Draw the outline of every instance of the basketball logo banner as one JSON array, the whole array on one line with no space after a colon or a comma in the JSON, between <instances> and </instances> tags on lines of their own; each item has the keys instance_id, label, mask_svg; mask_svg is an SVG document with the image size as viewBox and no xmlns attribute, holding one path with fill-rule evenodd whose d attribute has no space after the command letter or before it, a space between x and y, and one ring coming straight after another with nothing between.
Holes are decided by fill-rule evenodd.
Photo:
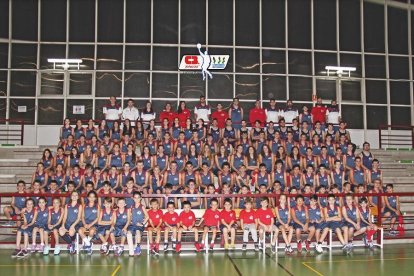
<instances>
[{"instance_id":1,"label":"basketball logo banner","mask_svg":"<svg viewBox=\"0 0 414 276\"><path fill-rule=\"evenodd\" d=\"M211 80L212 75L208 70L221 70L225 69L229 59L229 55L209 55L206 49L203 53L201 50L201 44L196 44L199 51L200 55L184 55L181 60L179 68L181 70L202 70L203 80L205 80L208 76Z\"/></svg>"}]
</instances>

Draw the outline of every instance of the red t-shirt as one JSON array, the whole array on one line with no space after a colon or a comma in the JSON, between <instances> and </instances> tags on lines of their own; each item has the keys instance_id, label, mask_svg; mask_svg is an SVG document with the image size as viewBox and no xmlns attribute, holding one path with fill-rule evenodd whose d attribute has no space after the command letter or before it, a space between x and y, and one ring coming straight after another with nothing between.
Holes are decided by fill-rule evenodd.
<instances>
[{"instance_id":1,"label":"red t-shirt","mask_svg":"<svg viewBox=\"0 0 414 276\"><path fill-rule=\"evenodd\" d=\"M255 125L255 121L258 120L261 122L261 126L264 127L266 120L266 114L265 109L261 108L254 108L250 110L249 116L249 120L252 127L256 126Z\"/></svg>"},{"instance_id":2,"label":"red t-shirt","mask_svg":"<svg viewBox=\"0 0 414 276\"><path fill-rule=\"evenodd\" d=\"M226 224L230 224L233 220L233 224L236 220L236 214L234 210L227 211L223 209L220 214L220 220L224 220Z\"/></svg>"},{"instance_id":3,"label":"red t-shirt","mask_svg":"<svg viewBox=\"0 0 414 276\"><path fill-rule=\"evenodd\" d=\"M163 214L162 210L157 210L155 211L151 209L148 211L149 221L150 219L152 223L155 227L156 226L161 222L159 221L163 218Z\"/></svg>"},{"instance_id":4,"label":"red t-shirt","mask_svg":"<svg viewBox=\"0 0 414 276\"><path fill-rule=\"evenodd\" d=\"M169 126L171 126L173 122L175 117L177 117L177 114L175 112L171 111L165 111L165 110L161 112L159 118L162 125L163 121L165 118L168 119L169 123Z\"/></svg>"},{"instance_id":5,"label":"red t-shirt","mask_svg":"<svg viewBox=\"0 0 414 276\"><path fill-rule=\"evenodd\" d=\"M195 214L191 210L187 213L184 211L181 212L179 218L179 222L183 224L184 226L188 227L192 225L196 220Z\"/></svg>"},{"instance_id":6,"label":"red t-shirt","mask_svg":"<svg viewBox=\"0 0 414 276\"><path fill-rule=\"evenodd\" d=\"M213 209L207 209L204 214L203 216L205 225L208 226L218 226L220 219L220 211L216 210L216 211L211 210Z\"/></svg>"},{"instance_id":7,"label":"red t-shirt","mask_svg":"<svg viewBox=\"0 0 414 276\"><path fill-rule=\"evenodd\" d=\"M270 225L271 223L271 219L274 218L274 215L271 209L269 208L268 208L265 210L261 208L256 210L256 216L259 220L262 223L266 225Z\"/></svg>"},{"instance_id":8,"label":"red t-shirt","mask_svg":"<svg viewBox=\"0 0 414 276\"><path fill-rule=\"evenodd\" d=\"M324 106L316 106L312 108L311 112L313 120L313 123L315 123L318 121L322 123L325 123L326 118L326 114L327 108Z\"/></svg>"},{"instance_id":9,"label":"red t-shirt","mask_svg":"<svg viewBox=\"0 0 414 276\"><path fill-rule=\"evenodd\" d=\"M170 213L167 211L163 216L162 218L164 222L172 226L175 226L179 221L179 217L177 213L176 212Z\"/></svg>"},{"instance_id":10,"label":"red t-shirt","mask_svg":"<svg viewBox=\"0 0 414 276\"><path fill-rule=\"evenodd\" d=\"M218 127L220 128L224 128L225 127L225 123L228 118L229 118L228 114L229 113L222 110L220 111L216 111L212 113L212 120L215 119L217 119L218 123Z\"/></svg>"},{"instance_id":11,"label":"red t-shirt","mask_svg":"<svg viewBox=\"0 0 414 276\"><path fill-rule=\"evenodd\" d=\"M240 212L239 219L244 221L242 222L245 224L251 224L255 223L255 219L257 218L256 213L254 210L250 210L249 213L247 210L243 210Z\"/></svg>"},{"instance_id":12,"label":"red t-shirt","mask_svg":"<svg viewBox=\"0 0 414 276\"><path fill-rule=\"evenodd\" d=\"M177 114L178 119L179 118L181 128L182 127L186 127L186 120L191 117L191 113L189 109L185 109L183 110L182 111L182 112Z\"/></svg>"}]
</instances>

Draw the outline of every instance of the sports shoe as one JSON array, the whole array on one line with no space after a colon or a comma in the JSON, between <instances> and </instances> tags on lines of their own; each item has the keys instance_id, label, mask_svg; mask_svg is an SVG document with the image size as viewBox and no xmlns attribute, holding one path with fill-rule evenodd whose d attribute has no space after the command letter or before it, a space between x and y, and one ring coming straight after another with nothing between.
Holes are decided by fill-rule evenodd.
<instances>
[{"instance_id":1,"label":"sports shoe","mask_svg":"<svg viewBox=\"0 0 414 276\"><path fill-rule=\"evenodd\" d=\"M229 247L231 250L235 250L235 244L233 243L234 244L230 244Z\"/></svg>"},{"instance_id":2,"label":"sports shoe","mask_svg":"<svg viewBox=\"0 0 414 276\"><path fill-rule=\"evenodd\" d=\"M197 242L195 242L195 247L197 252L200 252L201 250L200 244ZM181 247L181 243L178 244L176 245Z\"/></svg>"},{"instance_id":3,"label":"sports shoe","mask_svg":"<svg viewBox=\"0 0 414 276\"><path fill-rule=\"evenodd\" d=\"M33 253L36 252L36 246L34 243L33 245L28 247L27 250L29 253Z\"/></svg>"},{"instance_id":4,"label":"sports shoe","mask_svg":"<svg viewBox=\"0 0 414 276\"><path fill-rule=\"evenodd\" d=\"M286 252L284 253L288 253L289 249L288 251L288 246L286 244L284 251Z\"/></svg>"},{"instance_id":5,"label":"sports shoe","mask_svg":"<svg viewBox=\"0 0 414 276\"><path fill-rule=\"evenodd\" d=\"M177 252L175 253L180 253L181 251L181 242L178 242L176 245L175 251ZM197 251L197 245L198 243L195 244L196 249Z\"/></svg>"},{"instance_id":6,"label":"sports shoe","mask_svg":"<svg viewBox=\"0 0 414 276\"><path fill-rule=\"evenodd\" d=\"M259 248L259 244L257 243L255 243L254 245L254 249L257 253L260 249Z\"/></svg>"},{"instance_id":7,"label":"sports shoe","mask_svg":"<svg viewBox=\"0 0 414 276\"><path fill-rule=\"evenodd\" d=\"M164 243L164 247L163 250L166 251L167 251L169 246L168 242L166 243Z\"/></svg>"},{"instance_id":8,"label":"sports shoe","mask_svg":"<svg viewBox=\"0 0 414 276\"><path fill-rule=\"evenodd\" d=\"M209 249L212 250L214 250L214 244L215 246L214 242L212 243L210 243Z\"/></svg>"},{"instance_id":9,"label":"sports shoe","mask_svg":"<svg viewBox=\"0 0 414 276\"><path fill-rule=\"evenodd\" d=\"M318 243L317 243L315 247L316 252L321 253L323 252L322 244Z\"/></svg>"},{"instance_id":10,"label":"sports shoe","mask_svg":"<svg viewBox=\"0 0 414 276\"><path fill-rule=\"evenodd\" d=\"M364 234L362 239L364 243L365 247L368 247L367 235L365 234Z\"/></svg>"},{"instance_id":11,"label":"sports shoe","mask_svg":"<svg viewBox=\"0 0 414 276\"><path fill-rule=\"evenodd\" d=\"M297 251L300 252L302 251L302 243L303 242L299 241L297 243Z\"/></svg>"},{"instance_id":12,"label":"sports shoe","mask_svg":"<svg viewBox=\"0 0 414 276\"><path fill-rule=\"evenodd\" d=\"M103 244L102 244L100 249L100 253L103 254L107 253L106 252L107 245Z\"/></svg>"},{"instance_id":13,"label":"sports shoe","mask_svg":"<svg viewBox=\"0 0 414 276\"><path fill-rule=\"evenodd\" d=\"M225 250L229 249L229 244L227 243L224 244L224 248Z\"/></svg>"},{"instance_id":14,"label":"sports shoe","mask_svg":"<svg viewBox=\"0 0 414 276\"><path fill-rule=\"evenodd\" d=\"M372 241L368 243L368 246L370 250L373 250L374 248L374 243L373 245Z\"/></svg>"},{"instance_id":15,"label":"sports shoe","mask_svg":"<svg viewBox=\"0 0 414 276\"><path fill-rule=\"evenodd\" d=\"M137 245L134 250L134 255L137 256L141 255L141 249L140 245Z\"/></svg>"},{"instance_id":16,"label":"sports shoe","mask_svg":"<svg viewBox=\"0 0 414 276\"><path fill-rule=\"evenodd\" d=\"M119 246L117 252L119 257L120 256L123 254L124 250L124 246Z\"/></svg>"},{"instance_id":17,"label":"sports shoe","mask_svg":"<svg viewBox=\"0 0 414 276\"><path fill-rule=\"evenodd\" d=\"M49 246L44 246L43 253L43 255L49 255L49 250L50 250Z\"/></svg>"},{"instance_id":18,"label":"sports shoe","mask_svg":"<svg viewBox=\"0 0 414 276\"><path fill-rule=\"evenodd\" d=\"M273 254L276 253L276 245L271 245L271 251Z\"/></svg>"},{"instance_id":19,"label":"sports shoe","mask_svg":"<svg viewBox=\"0 0 414 276\"><path fill-rule=\"evenodd\" d=\"M288 253L291 254L293 253L293 248L290 246L288 246Z\"/></svg>"},{"instance_id":20,"label":"sports shoe","mask_svg":"<svg viewBox=\"0 0 414 276\"><path fill-rule=\"evenodd\" d=\"M43 245L45 244L41 244L39 245L38 245L36 249L37 249L37 252L43 252L45 246Z\"/></svg>"},{"instance_id":21,"label":"sports shoe","mask_svg":"<svg viewBox=\"0 0 414 276\"><path fill-rule=\"evenodd\" d=\"M114 245L112 246L113 250L115 256L119 256L118 253L118 246L116 245Z\"/></svg>"},{"instance_id":22,"label":"sports shoe","mask_svg":"<svg viewBox=\"0 0 414 276\"><path fill-rule=\"evenodd\" d=\"M91 241L90 244L88 247L87 253L88 255L92 255L93 251L93 247L92 249L93 246L93 244Z\"/></svg>"},{"instance_id":23,"label":"sports shoe","mask_svg":"<svg viewBox=\"0 0 414 276\"><path fill-rule=\"evenodd\" d=\"M16 256L16 258L23 258L27 256L28 255L29 255L28 251L26 250L20 250L20 251Z\"/></svg>"},{"instance_id":24,"label":"sports shoe","mask_svg":"<svg viewBox=\"0 0 414 276\"><path fill-rule=\"evenodd\" d=\"M76 253L75 244L73 241L71 245L70 244L69 253L71 254L75 254Z\"/></svg>"},{"instance_id":25,"label":"sports shoe","mask_svg":"<svg viewBox=\"0 0 414 276\"><path fill-rule=\"evenodd\" d=\"M263 250L263 243L261 242L259 242L258 245L260 251Z\"/></svg>"},{"instance_id":26,"label":"sports shoe","mask_svg":"<svg viewBox=\"0 0 414 276\"><path fill-rule=\"evenodd\" d=\"M307 240L305 240L305 249L308 253L310 250L310 242Z\"/></svg>"},{"instance_id":27,"label":"sports shoe","mask_svg":"<svg viewBox=\"0 0 414 276\"><path fill-rule=\"evenodd\" d=\"M176 243L176 241L172 241L172 249L175 250L176 248L177 241Z\"/></svg>"},{"instance_id":28,"label":"sports shoe","mask_svg":"<svg viewBox=\"0 0 414 276\"><path fill-rule=\"evenodd\" d=\"M56 244L54 250L54 255L59 255L61 250L60 246L56 246Z\"/></svg>"},{"instance_id":29,"label":"sports shoe","mask_svg":"<svg viewBox=\"0 0 414 276\"><path fill-rule=\"evenodd\" d=\"M203 250L204 250L205 245L203 241L201 244L200 242L200 249Z\"/></svg>"},{"instance_id":30,"label":"sports shoe","mask_svg":"<svg viewBox=\"0 0 414 276\"><path fill-rule=\"evenodd\" d=\"M158 256L159 254L159 253L156 247L154 246L151 252L153 255Z\"/></svg>"},{"instance_id":31,"label":"sports shoe","mask_svg":"<svg viewBox=\"0 0 414 276\"><path fill-rule=\"evenodd\" d=\"M348 246L348 244L344 244L346 245L343 245L342 250L345 252L347 252Z\"/></svg>"},{"instance_id":32,"label":"sports shoe","mask_svg":"<svg viewBox=\"0 0 414 276\"><path fill-rule=\"evenodd\" d=\"M16 258L18 255L22 250L20 249L15 249L15 250L11 255L12 258Z\"/></svg>"},{"instance_id":33,"label":"sports shoe","mask_svg":"<svg viewBox=\"0 0 414 276\"><path fill-rule=\"evenodd\" d=\"M247 249L247 244L245 243L243 243L242 247L242 251L246 251Z\"/></svg>"},{"instance_id":34,"label":"sports shoe","mask_svg":"<svg viewBox=\"0 0 414 276\"><path fill-rule=\"evenodd\" d=\"M110 250L112 246L110 246L106 245L105 248L105 255L109 255Z\"/></svg>"}]
</instances>

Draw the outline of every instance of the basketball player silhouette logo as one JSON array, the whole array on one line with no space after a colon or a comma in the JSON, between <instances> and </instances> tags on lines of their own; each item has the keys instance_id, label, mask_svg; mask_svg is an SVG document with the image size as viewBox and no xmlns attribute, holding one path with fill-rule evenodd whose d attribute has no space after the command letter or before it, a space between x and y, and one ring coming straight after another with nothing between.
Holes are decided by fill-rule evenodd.
<instances>
[{"instance_id":1,"label":"basketball player silhouette logo","mask_svg":"<svg viewBox=\"0 0 414 276\"><path fill-rule=\"evenodd\" d=\"M207 48L204 52L204 54L201 50L201 44L199 43L198 42L197 47L199 52L202 59L202 72L203 80L205 80L207 76L211 79L213 78L212 74L208 70L211 63L211 57L208 53Z\"/></svg>"}]
</instances>

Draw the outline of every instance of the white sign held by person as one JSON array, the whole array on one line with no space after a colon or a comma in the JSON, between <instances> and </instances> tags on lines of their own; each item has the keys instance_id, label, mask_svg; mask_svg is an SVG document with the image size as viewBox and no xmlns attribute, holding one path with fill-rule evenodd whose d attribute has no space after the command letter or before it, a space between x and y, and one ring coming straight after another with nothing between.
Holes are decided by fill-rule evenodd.
<instances>
[{"instance_id":1,"label":"white sign held by person","mask_svg":"<svg viewBox=\"0 0 414 276\"><path fill-rule=\"evenodd\" d=\"M83 105L74 105L73 108L73 114L85 114L85 106Z\"/></svg>"}]
</instances>

